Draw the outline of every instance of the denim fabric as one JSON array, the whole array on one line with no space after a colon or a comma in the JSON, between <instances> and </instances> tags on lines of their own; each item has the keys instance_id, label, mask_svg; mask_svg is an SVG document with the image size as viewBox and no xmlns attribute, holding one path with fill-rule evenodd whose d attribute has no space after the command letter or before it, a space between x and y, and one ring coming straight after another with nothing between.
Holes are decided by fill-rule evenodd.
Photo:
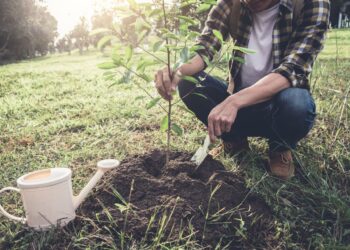
<instances>
[{"instance_id":1,"label":"denim fabric","mask_svg":"<svg viewBox=\"0 0 350 250\"><path fill-rule=\"evenodd\" d=\"M295 149L298 141L305 137L313 126L316 114L316 109L314 101L308 90L299 88L288 88L276 94L271 100L244 108L239 110L235 121L229 133L225 133L220 137L225 141L231 141L246 137L263 137L269 139L270 150L277 151L281 151L287 149ZM193 83L185 80L180 81L178 86L180 95L183 101L190 110L194 112L198 119L206 125L208 116L211 110L229 96L227 92L227 87L226 82L220 79L206 74L202 71L194 76L201 82L199 86L194 85Z\"/></svg>"}]
</instances>

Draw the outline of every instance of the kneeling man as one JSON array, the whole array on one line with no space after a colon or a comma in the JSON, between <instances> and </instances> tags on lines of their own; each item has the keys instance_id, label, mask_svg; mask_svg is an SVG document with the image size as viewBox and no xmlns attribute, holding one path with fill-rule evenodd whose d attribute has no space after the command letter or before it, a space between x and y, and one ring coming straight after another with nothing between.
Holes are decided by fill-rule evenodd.
<instances>
[{"instance_id":1,"label":"kneeling man","mask_svg":"<svg viewBox=\"0 0 350 250\"><path fill-rule=\"evenodd\" d=\"M159 93L165 99L171 98L171 93L178 87L180 96L189 109L195 113L198 119L207 126L211 142L220 137L223 143L221 148L226 153L232 155L250 148L246 137L255 136L268 138L270 147L269 162L271 173L279 178L287 179L294 175L291 150L295 149L298 141L305 137L313 125L315 117L315 103L309 91L309 83L308 78L317 55L321 51L328 26L330 6L329 0L219 0L217 5L213 7L209 14L204 30L198 38L200 48L190 62L182 65L170 76L167 69L159 70L156 74L156 86ZM233 59L229 68L229 83L204 73L206 58L211 60L216 52L221 49L221 43L213 33L213 29L220 31L224 38L233 37L236 45L254 50L254 54L244 54L239 51L233 51ZM181 79L184 75L197 77L200 81L200 86L196 86L192 83ZM237 16L232 19L232 14Z\"/></svg>"}]
</instances>

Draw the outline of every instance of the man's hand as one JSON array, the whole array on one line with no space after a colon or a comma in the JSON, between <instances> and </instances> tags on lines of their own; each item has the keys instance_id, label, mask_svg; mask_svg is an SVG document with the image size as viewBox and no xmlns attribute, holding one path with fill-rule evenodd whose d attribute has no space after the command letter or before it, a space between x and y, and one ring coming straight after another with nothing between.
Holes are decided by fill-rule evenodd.
<instances>
[{"instance_id":1,"label":"man's hand","mask_svg":"<svg viewBox=\"0 0 350 250\"><path fill-rule=\"evenodd\" d=\"M167 100L171 100L172 98L172 93L175 91L176 87L181 79L180 75L182 75L178 72L170 72L171 75L169 75L169 72L167 67L163 68L165 69L160 70L159 69L155 75L155 86L158 92L163 98Z\"/></svg>"},{"instance_id":2,"label":"man's hand","mask_svg":"<svg viewBox=\"0 0 350 250\"><path fill-rule=\"evenodd\" d=\"M204 68L205 64L202 58L198 55L195 55L189 62L184 64L177 69L176 72L170 72L170 76L167 66L163 69L158 71L155 75L155 86L158 92L163 98L167 100L171 100L172 96L172 92L174 92L183 75L186 76L190 76L195 74L199 72Z\"/></svg>"},{"instance_id":3,"label":"man's hand","mask_svg":"<svg viewBox=\"0 0 350 250\"><path fill-rule=\"evenodd\" d=\"M230 96L227 98L221 103L214 108L210 113L208 117L208 131L210 138L211 142L215 141L217 137L221 136L223 133L228 132L230 131L233 124L236 118L239 109L238 105L234 102L233 96Z\"/></svg>"}]
</instances>

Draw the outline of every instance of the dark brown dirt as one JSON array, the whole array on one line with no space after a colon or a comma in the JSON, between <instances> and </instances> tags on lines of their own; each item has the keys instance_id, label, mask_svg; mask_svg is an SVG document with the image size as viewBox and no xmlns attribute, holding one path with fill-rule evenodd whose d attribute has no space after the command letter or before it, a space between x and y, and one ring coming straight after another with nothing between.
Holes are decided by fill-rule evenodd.
<instances>
[{"instance_id":1,"label":"dark brown dirt","mask_svg":"<svg viewBox=\"0 0 350 250\"><path fill-rule=\"evenodd\" d=\"M124 231L126 235L138 240L145 239L150 243L157 239L157 233L161 227L162 218L165 218L161 241L169 241L178 239L181 232L183 237L193 234L192 239L197 241L200 246L212 248L221 242L222 246L228 244L230 249L268 248L276 246L275 231L270 210L264 201L253 195L245 188L244 179L236 174L226 171L222 164L208 157L199 168L189 160L191 155L184 153L172 153L169 165L165 166L165 153L157 150L149 154L129 157L123 161L119 168L109 173L104 180L77 212L81 217L98 218L97 224L99 228L110 227L112 220L115 226L112 230L116 234L114 240L118 240L117 232ZM130 209L126 212L115 204L123 204L122 198L129 205ZM81 223L79 218L73 223L77 226ZM116 191L120 194L121 198L116 195Z\"/></svg>"}]
</instances>

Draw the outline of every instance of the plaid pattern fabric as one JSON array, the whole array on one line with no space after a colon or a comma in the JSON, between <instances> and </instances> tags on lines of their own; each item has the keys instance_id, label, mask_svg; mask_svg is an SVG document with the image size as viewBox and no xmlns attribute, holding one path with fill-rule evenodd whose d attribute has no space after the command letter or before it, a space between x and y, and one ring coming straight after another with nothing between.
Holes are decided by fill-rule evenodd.
<instances>
[{"instance_id":1,"label":"plaid pattern fabric","mask_svg":"<svg viewBox=\"0 0 350 250\"><path fill-rule=\"evenodd\" d=\"M313 64L318 54L323 49L323 41L329 24L330 0L305 0L298 20L293 19L293 7L292 0L280 0L280 5L279 14L273 32L273 60L274 68L272 72L281 74L288 79L293 87L309 88L309 84L308 75L311 73ZM219 30L226 40L229 36L229 26L230 14L233 4L233 0L218 0L218 3L211 9L204 29L201 34L197 39L198 45L202 45L201 49L197 50L198 54L203 57L208 57L211 61L216 51L220 51L221 45L220 41L213 35L213 30ZM234 38L236 45L247 48L252 24L252 16L250 11L242 0L241 1L240 20L238 28L238 36ZM238 75L243 60L233 60L230 67L231 78L235 79ZM233 51L233 58L238 57L244 60L244 54L239 51Z\"/></svg>"}]
</instances>

